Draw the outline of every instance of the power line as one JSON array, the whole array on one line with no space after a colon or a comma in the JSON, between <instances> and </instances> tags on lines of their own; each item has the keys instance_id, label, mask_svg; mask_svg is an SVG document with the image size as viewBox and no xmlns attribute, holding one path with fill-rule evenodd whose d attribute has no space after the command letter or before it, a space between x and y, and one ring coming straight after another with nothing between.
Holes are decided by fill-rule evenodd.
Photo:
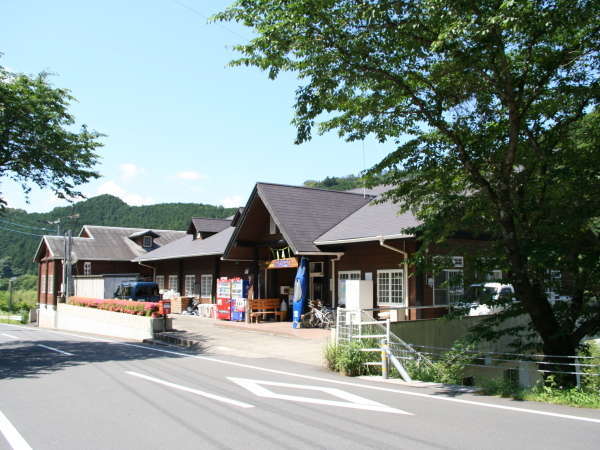
<instances>
[{"instance_id":1,"label":"power line","mask_svg":"<svg viewBox=\"0 0 600 450\"><path fill-rule=\"evenodd\" d=\"M23 231L6 228L0 227L0 230L8 231L26 235L34 236L39 237L43 237L44 235L37 234Z\"/></svg>"},{"instance_id":2,"label":"power line","mask_svg":"<svg viewBox=\"0 0 600 450\"><path fill-rule=\"evenodd\" d=\"M4 223L19 227L32 229L36 230L51 231L47 228L34 226L27 225L9 221L8 220L0 219L0 222L4 222Z\"/></svg>"},{"instance_id":3,"label":"power line","mask_svg":"<svg viewBox=\"0 0 600 450\"><path fill-rule=\"evenodd\" d=\"M211 21L210 17L198 10L181 2L176 0L172 0L173 2L199 16L204 18L208 21ZM244 40L251 40L247 37L228 28L220 22L215 23L222 28L230 33L235 35L240 38Z\"/></svg>"}]
</instances>

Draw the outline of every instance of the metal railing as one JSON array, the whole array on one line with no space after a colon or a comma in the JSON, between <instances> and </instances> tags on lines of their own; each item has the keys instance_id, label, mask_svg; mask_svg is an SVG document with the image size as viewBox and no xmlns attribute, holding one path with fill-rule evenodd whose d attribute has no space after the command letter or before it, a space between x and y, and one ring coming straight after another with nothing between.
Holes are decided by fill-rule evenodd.
<instances>
[{"instance_id":1,"label":"metal railing","mask_svg":"<svg viewBox=\"0 0 600 450\"><path fill-rule=\"evenodd\" d=\"M424 364L436 370L437 362L443 361L447 354L455 349L448 347L439 347L411 344L407 343L391 331L389 317L385 320L377 320L373 314L387 311L391 309L408 309L406 308L392 308L353 310L338 308L336 315L335 343L374 340L377 344L365 347L363 351L384 352L381 362L369 362L368 365L382 366L382 374L387 374L390 362L407 382L410 378L404 369L404 363L410 361L420 364ZM600 357L575 355L565 356L485 351L471 349L459 349L462 355L468 357L464 365L467 368L476 368L499 371L504 377L508 371L513 370L520 379L531 374L543 375L554 374L576 376L578 387L586 377L600 377ZM417 309L426 309L431 307L417 307Z\"/></svg>"},{"instance_id":2,"label":"metal railing","mask_svg":"<svg viewBox=\"0 0 600 450\"><path fill-rule=\"evenodd\" d=\"M382 353L381 362L367 362L366 365L381 366L383 376L387 377L389 365L393 365L405 381L412 381L404 366L403 362L410 360L422 364L433 365L423 352L418 351L391 331L390 319L382 320L376 320L370 310L348 310L340 307L336 311L336 322L335 337L336 343L371 340L377 343L371 347L365 347L362 351L378 352Z\"/></svg>"}]
</instances>

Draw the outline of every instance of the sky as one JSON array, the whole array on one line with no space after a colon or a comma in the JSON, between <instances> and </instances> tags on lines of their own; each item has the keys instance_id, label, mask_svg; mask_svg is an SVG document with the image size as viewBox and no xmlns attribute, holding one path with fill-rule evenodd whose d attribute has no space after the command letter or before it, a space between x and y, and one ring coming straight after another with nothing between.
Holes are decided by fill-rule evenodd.
<instances>
[{"instance_id":1,"label":"sky","mask_svg":"<svg viewBox=\"0 0 600 450\"><path fill-rule=\"evenodd\" d=\"M212 0L49 1L4 0L0 4L0 64L11 71L34 74L44 71L54 73L50 80L54 86L69 89L77 100L69 109L79 123L107 135L99 152L102 159L96 168L102 177L83 186L82 191L88 197L106 193L116 195L131 205L171 202L198 202L232 207L244 205L256 181L298 185L309 179L355 174L377 162L393 149L393 143L381 144L372 139L347 144L334 133L315 137L308 144L294 145L295 130L292 124L294 96L298 83L293 74L284 74L274 81L256 68L231 68L226 65L237 56L232 46L251 39L252 31L237 24L209 24L207 18L227 6L232 1ZM0 190L11 207L39 213L67 204L48 191L32 190L29 204L17 184L0 179Z\"/></svg>"}]
</instances>

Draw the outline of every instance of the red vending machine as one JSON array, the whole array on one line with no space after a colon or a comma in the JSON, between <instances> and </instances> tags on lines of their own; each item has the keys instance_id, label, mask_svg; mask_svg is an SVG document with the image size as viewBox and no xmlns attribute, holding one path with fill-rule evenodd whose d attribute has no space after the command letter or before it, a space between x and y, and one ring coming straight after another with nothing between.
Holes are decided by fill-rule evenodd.
<instances>
[{"instance_id":1,"label":"red vending machine","mask_svg":"<svg viewBox=\"0 0 600 450\"><path fill-rule=\"evenodd\" d=\"M231 281L224 277L221 278L217 279L216 306L216 318L222 320L231 320Z\"/></svg>"}]
</instances>

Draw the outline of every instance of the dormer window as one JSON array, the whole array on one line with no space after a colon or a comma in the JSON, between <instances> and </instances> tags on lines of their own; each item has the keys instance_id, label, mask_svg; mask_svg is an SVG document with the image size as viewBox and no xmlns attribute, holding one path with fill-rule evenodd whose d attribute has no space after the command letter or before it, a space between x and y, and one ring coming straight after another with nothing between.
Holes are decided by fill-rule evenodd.
<instances>
[{"instance_id":1,"label":"dormer window","mask_svg":"<svg viewBox=\"0 0 600 450\"><path fill-rule=\"evenodd\" d=\"M153 245L153 237L148 235L144 236L143 237L143 242L142 246L147 249L152 247Z\"/></svg>"}]
</instances>

